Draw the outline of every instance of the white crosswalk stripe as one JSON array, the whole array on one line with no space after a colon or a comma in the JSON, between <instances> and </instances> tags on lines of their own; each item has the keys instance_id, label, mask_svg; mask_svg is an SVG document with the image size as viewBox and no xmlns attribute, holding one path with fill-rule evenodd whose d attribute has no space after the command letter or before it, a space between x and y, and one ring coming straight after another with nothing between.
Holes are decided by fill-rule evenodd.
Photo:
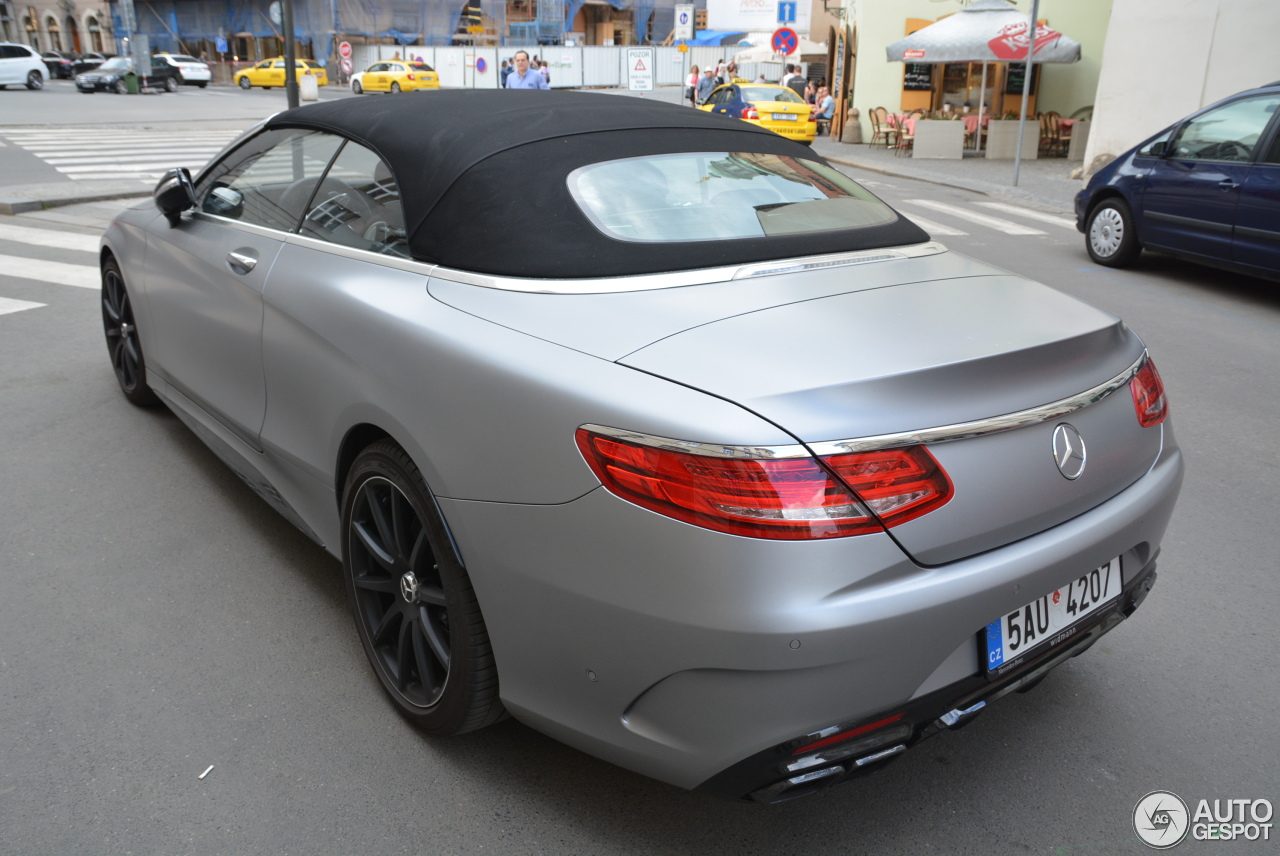
<instances>
[{"instance_id":1,"label":"white crosswalk stripe","mask_svg":"<svg viewBox=\"0 0 1280 856\"><path fill-rule=\"evenodd\" d=\"M89 289L99 289L101 285L99 269L93 265L73 264L0 254L0 272L3 276L34 280Z\"/></svg>"},{"instance_id":2,"label":"white crosswalk stripe","mask_svg":"<svg viewBox=\"0 0 1280 856\"><path fill-rule=\"evenodd\" d=\"M46 304L0 297L0 315L10 314L32 309L40 308L46 306Z\"/></svg>"},{"instance_id":3,"label":"white crosswalk stripe","mask_svg":"<svg viewBox=\"0 0 1280 856\"><path fill-rule=\"evenodd\" d=\"M922 206L970 222L985 226L1010 235L1042 235L1047 234L1041 230L946 203L925 199L903 200L908 204Z\"/></svg>"},{"instance_id":4,"label":"white crosswalk stripe","mask_svg":"<svg viewBox=\"0 0 1280 856\"><path fill-rule=\"evenodd\" d=\"M165 132L152 133L118 129L72 128L27 128L23 129L0 129L0 137L38 157L68 177L76 180L97 179L135 179L154 182L168 169L179 166L196 171L241 133L235 130L213 130L184 133L181 139L173 139Z\"/></svg>"},{"instance_id":5,"label":"white crosswalk stripe","mask_svg":"<svg viewBox=\"0 0 1280 856\"><path fill-rule=\"evenodd\" d=\"M77 250L94 253L98 252L100 244L97 236L68 232L0 223L0 240L7 241L22 242L30 245Z\"/></svg>"},{"instance_id":6,"label":"white crosswalk stripe","mask_svg":"<svg viewBox=\"0 0 1280 856\"><path fill-rule=\"evenodd\" d=\"M918 214L910 212L903 212L907 213L910 219L933 236L941 235L946 236L959 236L968 235L965 231L941 224Z\"/></svg>"},{"instance_id":7,"label":"white crosswalk stripe","mask_svg":"<svg viewBox=\"0 0 1280 856\"><path fill-rule=\"evenodd\" d=\"M1076 224L1074 220L1001 202L978 202L979 205L1011 214L1057 225L1076 231Z\"/></svg>"}]
</instances>

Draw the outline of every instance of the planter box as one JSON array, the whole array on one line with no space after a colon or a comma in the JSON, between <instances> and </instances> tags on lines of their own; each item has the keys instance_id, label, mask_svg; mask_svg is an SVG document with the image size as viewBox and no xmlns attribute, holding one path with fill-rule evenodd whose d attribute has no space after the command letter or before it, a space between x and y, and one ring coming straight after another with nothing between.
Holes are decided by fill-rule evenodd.
<instances>
[{"instance_id":1,"label":"planter box","mask_svg":"<svg viewBox=\"0 0 1280 856\"><path fill-rule=\"evenodd\" d=\"M1067 157L1068 160L1083 160L1088 141L1091 125L1090 121L1076 121L1072 128Z\"/></svg>"},{"instance_id":2,"label":"planter box","mask_svg":"<svg viewBox=\"0 0 1280 856\"><path fill-rule=\"evenodd\" d=\"M1016 155L1019 124L1019 120L991 120L988 125L988 132L985 147L987 159L1014 159ZM1027 119L1021 159L1025 160L1036 159L1038 155L1040 132L1038 119Z\"/></svg>"},{"instance_id":3,"label":"planter box","mask_svg":"<svg viewBox=\"0 0 1280 856\"><path fill-rule=\"evenodd\" d=\"M917 120L915 127L915 137L913 145L913 157L935 159L962 159L963 155L965 131L964 123L959 120Z\"/></svg>"}]
</instances>

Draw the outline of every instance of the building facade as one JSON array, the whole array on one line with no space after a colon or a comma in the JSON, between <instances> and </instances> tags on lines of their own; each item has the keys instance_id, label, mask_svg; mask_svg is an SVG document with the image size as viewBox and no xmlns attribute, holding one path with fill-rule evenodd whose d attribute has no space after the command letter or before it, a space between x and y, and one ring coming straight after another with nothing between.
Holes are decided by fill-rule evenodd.
<instances>
[{"instance_id":1,"label":"building facade","mask_svg":"<svg viewBox=\"0 0 1280 856\"><path fill-rule=\"evenodd\" d=\"M42 53L51 50L72 51L80 53L88 51L115 51L108 3L89 0L35 0L27 3L16 0L0 0L0 40L23 43Z\"/></svg>"}]
</instances>

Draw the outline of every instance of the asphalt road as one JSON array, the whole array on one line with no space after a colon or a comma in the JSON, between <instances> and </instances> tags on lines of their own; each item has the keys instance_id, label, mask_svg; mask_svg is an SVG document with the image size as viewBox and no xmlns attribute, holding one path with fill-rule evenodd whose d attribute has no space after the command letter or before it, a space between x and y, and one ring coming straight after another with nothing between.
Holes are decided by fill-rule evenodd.
<instances>
[{"instance_id":1,"label":"asphalt road","mask_svg":"<svg viewBox=\"0 0 1280 856\"><path fill-rule=\"evenodd\" d=\"M1144 337L1162 372L1189 467L1180 505L1164 543L1157 587L1137 614L1085 655L1061 667L1033 692L1004 699L965 730L938 736L875 776L787 806L767 809L686 793L582 755L511 720L460 740L426 740L403 723L383 700L352 627L337 563L265 506L170 413L135 409L120 396L106 358L95 291L13 276L0 264L0 297L46 305L0 316L0 726L0 854L84 853L1015 854L1145 853L1130 824L1135 803L1150 790L1168 789L1189 800L1280 798L1277 725L1277 519L1280 305L1276 285L1148 256L1126 273L1092 266L1077 233L1044 221L1041 235L1011 235L969 226L941 239L953 249L1035 278L1122 316ZM980 195L907 180L859 173L885 199L957 227L960 223L908 200L924 199L979 210ZM0 219L0 224L90 236L103 209L92 208ZM86 250L0 238L0 255L92 265ZM1272 843L1185 841L1175 853L1275 853Z\"/></svg>"}]
</instances>

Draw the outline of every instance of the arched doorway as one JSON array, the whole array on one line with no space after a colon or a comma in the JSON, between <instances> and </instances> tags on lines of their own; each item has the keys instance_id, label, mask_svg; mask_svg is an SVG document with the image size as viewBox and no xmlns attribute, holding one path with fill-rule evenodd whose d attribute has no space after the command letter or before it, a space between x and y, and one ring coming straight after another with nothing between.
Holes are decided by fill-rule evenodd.
<instances>
[{"instance_id":1,"label":"arched doorway","mask_svg":"<svg viewBox=\"0 0 1280 856\"><path fill-rule=\"evenodd\" d=\"M63 49L59 24L56 19L51 16L46 19L46 28L49 38L51 50L59 51Z\"/></svg>"},{"instance_id":2,"label":"arched doorway","mask_svg":"<svg viewBox=\"0 0 1280 856\"><path fill-rule=\"evenodd\" d=\"M67 15L65 23L67 38L68 49L77 53L83 52L79 30L76 19L73 15Z\"/></svg>"}]
</instances>

